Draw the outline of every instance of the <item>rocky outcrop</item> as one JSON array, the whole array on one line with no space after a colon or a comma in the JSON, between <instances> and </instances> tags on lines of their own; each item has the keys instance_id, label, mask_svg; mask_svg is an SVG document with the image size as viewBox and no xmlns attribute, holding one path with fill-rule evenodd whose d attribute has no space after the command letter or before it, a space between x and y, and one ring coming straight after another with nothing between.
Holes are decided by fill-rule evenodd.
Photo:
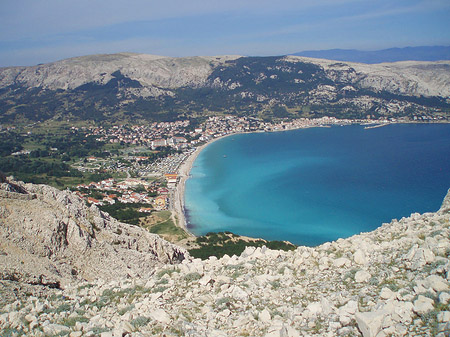
<instances>
[{"instance_id":1,"label":"rocky outcrop","mask_svg":"<svg viewBox=\"0 0 450 337\"><path fill-rule=\"evenodd\" d=\"M447 336L450 332L450 191L437 213L416 214L383 225L374 231L327 243L317 247L299 247L294 251L286 252L248 246L240 256L213 258L205 261L185 259L181 264L159 266L154 274L144 278L101 280L73 284L62 290L55 289L53 295L46 297L37 295L8 303L0 314L0 330L14 329L32 336L63 334L74 336L265 336L362 336L366 337L403 336Z\"/></svg>"},{"instance_id":2,"label":"rocky outcrop","mask_svg":"<svg viewBox=\"0 0 450 337\"><path fill-rule=\"evenodd\" d=\"M157 236L137 227L121 223L100 211L94 206L88 208L80 198L68 191L60 191L50 186L14 183L3 181L0 195L0 279L18 281L30 284L48 285L56 287L78 280L110 279L132 277L147 277L154 273L155 266L168 263L179 263L189 255L185 250L169 243Z\"/></svg>"}]
</instances>

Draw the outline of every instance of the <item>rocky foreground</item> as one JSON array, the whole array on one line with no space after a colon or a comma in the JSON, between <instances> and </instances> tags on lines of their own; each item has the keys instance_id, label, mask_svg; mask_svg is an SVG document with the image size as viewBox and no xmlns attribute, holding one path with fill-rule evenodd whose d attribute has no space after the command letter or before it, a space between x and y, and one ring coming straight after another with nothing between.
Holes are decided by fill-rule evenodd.
<instances>
[{"instance_id":1,"label":"rocky foreground","mask_svg":"<svg viewBox=\"0 0 450 337\"><path fill-rule=\"evenodd\" d=\"M179 262L189 255L185 249L178 247L139 227L121 223L95 207L87 207L84 201L69 191L61 191L46 185L24 184L8 180L0 174L0 280L8 280L30 285L38 285L55 288L59 288L71 283L99 279L108 280L120 278L140 278L152 275L156 266Z\"/></svg>"},{"instance_id":2,"label":"rocky foreground","mask_svg":"<svg viewBox=\"0 0 450 337\"><path fill-rule=\"evenodd\" d=\"M374 231L314 247L299 247L295 251L287 252L248 247L241 256L214 258L204 261L187 257L179 264L157 264L144 276L104 278L110 271L99 271L96 280L82 281L74 278L71 283L57 289L49 289L43 285L28 285L28 294L10 301L0 309L0 335L5 336L163 336L379 336L450 336L450 191L437 213L416 214L384 225ZM15 280L2 280L2 286L23 293L26 286ZM2 204L2 213L10 206Z\"/></svg>"}]
</instances>

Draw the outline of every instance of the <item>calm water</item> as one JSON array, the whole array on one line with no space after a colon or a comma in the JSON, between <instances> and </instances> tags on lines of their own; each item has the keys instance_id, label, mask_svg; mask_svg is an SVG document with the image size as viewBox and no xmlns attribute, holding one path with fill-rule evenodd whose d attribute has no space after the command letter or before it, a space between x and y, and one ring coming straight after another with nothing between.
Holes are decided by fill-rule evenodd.
<instances>
[{"instance_id":1,"label":"calm water","mask_svg":"<svg viewBox=\"0 0 450 337\"><path fill-rule=\"evenodd\" d=\"M196 160L191 171L192 177L186 183L185 201L192 232L198 235L213 231L231 231L238 234L274 240L288 240L296 244L313 245L371 230L392 219L407 216L414 212L422 213L439 209L450 183L450 124L423 125L399 124L373 129L365 129L358 125L340 127L307 129L284 132L235 135L216 141L203 150Z\"/></svg>"}]
</instances>

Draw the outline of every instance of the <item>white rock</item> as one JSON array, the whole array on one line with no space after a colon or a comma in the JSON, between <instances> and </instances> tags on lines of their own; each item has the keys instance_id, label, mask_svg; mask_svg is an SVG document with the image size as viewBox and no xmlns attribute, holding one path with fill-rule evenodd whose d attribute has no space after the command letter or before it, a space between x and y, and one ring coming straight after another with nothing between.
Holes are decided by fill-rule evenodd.
<instances>
[{"instance_id":1,"label":"white rock","mask_svg":"<svg viewBox=\"0 0 450 337\"><path fill-rule=\"evenodd\" d=\"M323 297L322 297L321 301L320 301L322 309L322 311L323 315L327 316L332 313L333 309L333 308L330 302L327 298Z\"/></svg>"},{"instance_id":2,"label":"white rock","mask_svg":"<svg viewBox=\"0 0 450 337\"><path fill-rule=\"evenodd\" d=\"M288 337L288 332L285 326L281 324L276 324L268 329L268 332L263 336L266 337Z\"/></svg>"},{"instance_id":3,"label":"white rock","mask_svg":"<svg viewBox=\"0 0 450 337\"><path fill-rule=\"evenodd\" d=\"M31 322L36 320L38 319L34 316L30 314L29 314L24 317L26 321Z\"/></svg>"},{"instance_id":4,"label":"white rock","mask_svg":"<svg viewBox=\"0 0 450 337\"><path fill-rule=\"evenodd\" d=\"M367 262L365 254L361 249L357 249L353 255L353 258L355 263L361 265L365 265Z\"/></svg>"},{"instance_id":5,"label":"white rock","mask_svg":"<svg viewBox=\"0 0 450 337\"><path fill-rule=\"evenodd\" d=\"M80 331L72 331L69 335L69 337L81 337L83 333Z\"/></svg>"},{"instance_id":6,"label":"white rock","mask_svg":"<svg viewBox=\"0 0 450 337\"><path fill-rule=\"evenodd\" d=\"M411 267L409 267L413 270L417 270L421 268L427 264L427 263L431 263L435 261L435 256L433 252L429 249L425 248L420 248L415 250L414 255L410 261L411 261Z\"/></svg>"},{"instance_id":7,"label":"white rock","mask_svg":"<svg viewBox=\"0 0 450 337\"><path fill-rule=\"evenodd\" d=\"M0 314L0 325L2 324L6 324L8 322L9 318L9 314L7 313L2 313L4 314Z\"/></svg>"},{"instance_id":8,"label":"white rock","mask_svg":"<svg viewBox=\"0 0 450 337\"><path fill-rule=\"evenodd\" d=\"M393 313L392 315L393 319L397 321L405 324L409 324L412 320L413 312L413 304L410 302L398 301L394 301L393 304Z\"/></svg>"},{"instance_id":9,"label":"white rock","mask_svg":"<svg viewBox=\"0 0 450 337\"><path fill-rule=\"evenodd\" d=\"M70 328L67 327L59 324L49 324L43 327L43 329L44 333L48 335L54 335L59 334L63 332L70 331Z\"/></svg>"},{"instance_id":10,"label":"white rock","mask_svg":"<svg viewBox=\"0 0 450 337\"><path fill-rule=\"evenodd\" d=\"M204 286L208 284L211 280L211 276L210 275L206 275L202 277L198 282L200 285Z\"/></svg>"},{"instance_id":11,"label":"white rock","mask_svg":"<svg viewBox=\"0 0 450 337\"><path fill-rule=\"evenodd\" d=\"M346 315L343 315L339 316L339 321L342 326L346 326L348 325L352 322L352 318L350 316Z\"/></svg>"},{"instance_id":12,"label":"white rock","mask_svg":"<svg viewBox=\"0 0 450 337\"><path fill-rule=\"evenodd\" d=\"M354 315L359 328L362 333L364 337L375 337L381 329L383 321L385 317L385 311L381 310L380 311L370 312L363 312L365 313L358 312Z\"/></svg>"},{"instance_id":13,"label":"white rock","mask_svg":"<svg viewBox=\"0 0 450 337\"><path fill-rule=\"evenodd\" d=\"M340 323L344 326L345 326L351 323L353 315L355 314L358 309L358 304L355 300L351 300L346 303L346 304L339 308L338 312L339 318Z\"/></svg>"},{"instance_id":14,"label":"white rock","mask_svg":"<svg viewBox=\"0 0 450 337\"><path fill-rule=\"evenodd\" d=\"M265 323L270 322L271 318L271 316L268 310L266 309L262 309L264 310L260 312L258 316L260 321Z\"/></svg>"},{"instance_id":15,"label":"white rock","mask_svg":"<svg viewBox=\"0 0 450 337\"><path fill-rule=\"evenodd\" d=\"M234 299L242 301L246 301L248 299L248 295L243 289L238 286L233 286L231 291L231 295Z\"/></svg>"},{"instance_id":16,"label":"white rock","mask_svg":"<svg viewBox=\"0 0 450 337\"><path fill-rule=\"evenodd\" d=\"M449 303L450 301L450 294L446 292L444 292L439 295L439 302L445 304Z\"/></svg>"},{"instance_id":17,"label":"white rock","mask_svg":"<svg viewBox=\"0 0 450 337\"><path fill-rule=\"evenodd\" d=\"M16 328L22 326L23 324L22 320L23 316L20 312L16 311L11 311L13 312L9 312L8 320L11 327L12 327Z\"/></svg>"},{"instance_id":18,"label":"white rock","mask_svg":"<svg viewBox=\"0 0 450 337\"><path fill-rule=\"evenodd\" d=\"M450 311L443 311L439 313L437 317L439 323L445 323L450 322Z\"/></svg>"},{"instance_id":19,"label":"white rock","mask_svg":"<svg viewBox=\"0 0 450 337\"><path fill-rule=\"evenodd\" d=\"M223 310L220 314L223 315L221 316L227 317L231 315L231 311L228 309Z\"/></svg>"},{"instance_id":20,"label":"white rock","mask_svg":"<svg viewBox=\"0 0 450 337\"><path fill-rule=\"evenodd\" d=\"M346 304L339 308L339 314L342 315L351 315L355 314L358 309L358 304L356 301L352 300L351 300L346 303Z\"/></svg>"},{"instance_id":21,"label":"white rock","mask_svg":"<svg viewBox=\"0 0 450 337\"><path fill-rule=\"evenodd\" d=\"M329 269L329 267L328 263L329 259L328 258L324 256L325 257L320 258L319 262L319 266L318 267L320 271L324 270Z\"/></svg>"},{"instance_id":22,"label":"white rock","mask_svg":"<svg viewBox=\"0 0 450 337\"><path fill-rule=\"evenodd\" d=\"M322 306L321 302L311 302L306 308L306 310L308 310L310 314L310 316L315 316L321 314L323 309Z\"/></svg>"},{"instance_id":23,"label":"white rock","mask_svg":"<svg viewBox=\"0 0 450 337\"><path fill-rule=\"evenodd\" d=\"M434 301L431 299L422 295L419 295L417 300L415 301L414 302L414 310L417 314L422 315L434 309Z\"/></svg>"},{"instance_id":24,"label":"white rock","mask_svg":"<svg viewBox=\"0 0 450 337\"><path fill-rule=\"evenodd\" d=\"M247 246L243 252L241 253L241 257L246 258L244 257L249 257L253 254L255 253L256 249L256 247L252 246Z\"/></svg>"},{"instance_id":25,"label":"white rock","mask_svg":"<svg viewBox=\"0 0 450 337\"><path fill-rule=\"evenodd\" d=\"M398 324L395 325L395 331L397 335L401 336L405 336L407 334L408 330L408 328L403 324L398 323Z\"/></svg>"},{"instance_id":26,"label":"white rock","mask_svg":"<svg viewBox=\"0 0 450 337\"><path fill-rule=\"evenodd\" d=\"M345 266L349 266L351 265L351 261L349 259L342 257L335 260L334 259L333 265L334 267L339 268Z\"/></svg>"},{"instance_id":27,"label":"white rock","mask_svg":"<svg viewBox=\"0 0 450 337\"><path fill-rule=\"evenodd\" d=\"M122 330L126 332L130 333L134 331L134 327L127 321L123 322L122 321L121 328ZM170 321L170 318L169 319Z\"/></svg>"},{"instance_id":28,"label":"white rock","mask_svg":"<svg viewBox=\"0 0 450 337\"><path fill-rule=\"evenodd\" d=\"M384 287L384 289L383 287L380 294L380 298L381 298L385 300L392 299L396 297L396 295L393 291L388 288Z\"/></svg>"},{"instance_id":29,"label":"white rock","mask_svg":"<svg viewBox=\"0 0 450 337\"><path fill-rule=\"evenodd\" d=\"M213 330L209 330L206 335L209 337L227 337L229 336L225 333L219 330L215 329Z\"/></svg>"},{"instance_id":30,"label":"white rock","mask_svg":"<svg viewBox=\"0 0 450 337\"><path fill-rule=\"evenodd\" d=\"M371 277L371 274L364 270L360 270L356 272L355 277L355 282L360 283L368 281Z\"/></svg>"},{"instance_id":31,"label":"white rock","mask_svg":"<svg viewBox=\"0 0 450 337\"><path fill-rule=\"evenodd\" d=\"M425 280L424 285L429 288L431 288L437 292L445 291L449 291L449 286L447 281L441 277L437 275L429 275Z\"/></svg>"},{"instance_id":32,"label":"white rock","mask_svg":"<svg viewBox=\"0 0 450 337\"><path fill-rule=\"evenodd\" d=\"M170 322L170 316L162 309L157 309L150 313L150 317L159 322L166 324Z\"/></svg>"},{"instance_id":33,"label":"white rock","mask_svg":"<svg viewBox=\"0 0 450 337\"><path fill-rule=\"evenodd\" d=\"M36 320L29 323L29 329L32 330L37 327L39 326L39 322Z\"/></svg>"}]
</instances>

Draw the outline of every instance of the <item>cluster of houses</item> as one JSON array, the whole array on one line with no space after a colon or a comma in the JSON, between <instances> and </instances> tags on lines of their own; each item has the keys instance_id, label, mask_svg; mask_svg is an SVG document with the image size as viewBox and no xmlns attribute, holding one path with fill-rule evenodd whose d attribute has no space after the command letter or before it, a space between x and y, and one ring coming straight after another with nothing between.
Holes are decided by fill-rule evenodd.
<instances>
[{"instance_id":1,"label":"cluster of houses","mask_svg":"<svg viewBox=\"0 0 450 337\"><path fill-rule=\"evenodd\" d=\"M141 207L140 212L149 213L153 210L162 210L167 209L169 192L168 188L161 186L161 183L157 181L149 182L139 179L129 178L117 183L112 177L111 179L103 180L99 182L92 182L88 184L81 184L77 186L78 191L74 192L80 197L86 200L89 204L93 204L99 206L107 204L113 204L117 202L124 203L137 203L150 204L154 207ZM98 191L97 195L101 195L102 199L95 198L91 197L89 191L92 190ZM150 197L148 193L157 194L157 197ZM139 192L135 190L139 187Z\"/></svg>"},{"instance_id":2,"label":"cluster of houses","mask_svg":"<svg viewBox=\"0 0 450 337\"><path fill-rule=\"evenodd\" d=\"M146 146L153 149L160 147L168 146L180 150L195 146L199 143L206 142L213 138L235 133L245 132L266 131L273 131L306 127L324 124L335 124L344 122L333 117L326 117L315 119L298 119L291 121L287 121L275 124L267 122L251 117L223 116L210 116L204 124L194 129L190 128L190 124L189 120L170 122L151 123L147 125L136 125L132 126L124 125L117 125L109 127L97 126L99 127L82 128L87 134L96 136L96 140L109 143L116 143ZM72 127L73 132L77 132L80 128Z\"/></svg>"},{"instance_id":3,"label":"cluster of houses","mask_svg":"<svg viewBox=\"0 0 450 337\"><path fill-rule=\"evenodd\" d=\"M87 131L87 136L92 135L96 136L96 140L108 143L115 143L148 146L154 148L161 146L170 146L177 149L181 149L187 146L187 139L179 135L187 134L186 129L190 123L187 119L182 121L170 122L152 123L145 125L136 125L132 126L124 125L117 125L110 127L96 126L98 127L82 128L84 132ZM72 126L72 131L76 132L81 129Z\"/></svg>"}]
</instances>

